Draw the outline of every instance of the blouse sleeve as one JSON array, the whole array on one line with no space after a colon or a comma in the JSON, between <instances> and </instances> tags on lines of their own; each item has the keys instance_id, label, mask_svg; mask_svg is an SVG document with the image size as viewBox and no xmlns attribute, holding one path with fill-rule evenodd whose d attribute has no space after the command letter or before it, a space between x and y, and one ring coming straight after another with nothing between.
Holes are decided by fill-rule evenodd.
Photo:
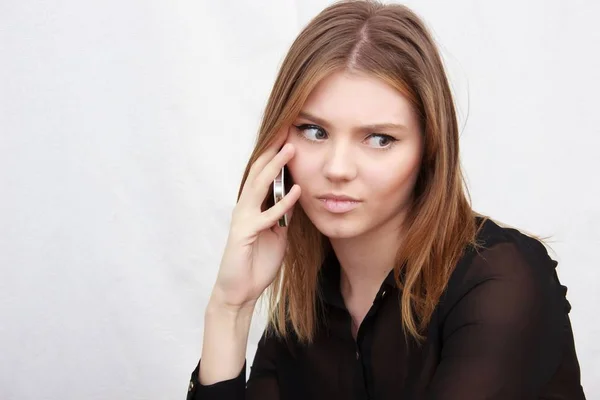
<instances>
[{"instance_id":1,"label":"blouse sleeve","mask_svg":"<svg viewBox=\"0 0 600 400\"><path fill-rule=\"evenodd\" d=\"M442 348L440 362L429 388L429 399L441 400L518 399L535 399L561 363L563 336L570 325L568 319L568 303L564 296L567 289L560 285L555 270L557 262L551 259L541 243L532 239L525 244L513 242L505 242L494 245L476 254L468 265L458 267L450 282L440 315Z\"/></svg>"},{"instance_id":2,"label":"blouse sleeve","mask_svg":"<svg viewBox=\"0 0 600 400\"><path fill-rule=\"evenodd\" d=\"M198 375L201 359L191 375L186 400L193 400L280 400L276 372L276 358L279 345L278 339L273 336L268 335L264 332L258 344L250 374L248 381L246 383L246 361L237 377L209 385L201 385L198 379Z\"/></svg>"}]
</instances>

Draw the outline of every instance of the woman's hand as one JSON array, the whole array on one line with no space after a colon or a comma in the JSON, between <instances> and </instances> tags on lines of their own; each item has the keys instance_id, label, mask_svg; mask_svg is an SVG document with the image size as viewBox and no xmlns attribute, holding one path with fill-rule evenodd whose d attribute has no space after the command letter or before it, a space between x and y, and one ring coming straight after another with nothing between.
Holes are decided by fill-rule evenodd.
<instances>
[{"instance_id":1,"label":"woman's hand","mask_svg":"<svg viewBox=\"0 0 600 400\"><path fill-rule=\"evenodd\" d=\"M253 306L261 294L272 282L281 266L287 243L287 227L280 227L276 221L290 210L288 216L291 220L292 208L300 196L301 191L299 185L294 185L282 200L269 209L262 211L261 206L268 193L272 183L285 164L294 156L295 148L289 143L278 151L287 138L287 127L280 131L275 142L260 156L251 167L238 202L233 211L229 234L211 299L220 307L225 307L237 310L249 305Z\"/></svg>"}]
</instances>

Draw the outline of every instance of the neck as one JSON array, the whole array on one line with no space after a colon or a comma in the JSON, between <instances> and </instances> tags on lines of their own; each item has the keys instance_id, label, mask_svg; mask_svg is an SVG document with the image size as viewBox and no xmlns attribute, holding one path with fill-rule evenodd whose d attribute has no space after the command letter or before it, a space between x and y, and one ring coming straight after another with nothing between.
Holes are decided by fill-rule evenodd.
<instances>
[{"instance_id":1,"label":"neck","mask_svg":"<svg viewBox=\"0 0 600 400\"><path fill-rule=\"evenodd\" d=\"M383 281L394 267L398 248L401 240L400 224L396 221L390 221L377 229L356 237L330 240L333 249L340 264L340 287L342 295L349 309L352 303L358 308L363 308L371 304Z\"/></svg>"}]
</instances>

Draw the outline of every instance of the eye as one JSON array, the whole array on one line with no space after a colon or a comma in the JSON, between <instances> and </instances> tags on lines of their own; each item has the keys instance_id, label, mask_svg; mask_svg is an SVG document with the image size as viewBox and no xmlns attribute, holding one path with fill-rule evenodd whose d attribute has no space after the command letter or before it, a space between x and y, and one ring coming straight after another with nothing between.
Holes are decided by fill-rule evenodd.
<instances>
[{"instance_id":1,"label":"eye","mask_svg":"<svg viewBox=\"0 0 600 400\"><path fill-rule=\"evenodd\" d=\"M327 138L327 134L325 130L317 125L311 124L303 124L299 125L292 125L299 131L298 135L302 138L311 142L318 142ZM387 150L393 147L395 143L399 140L387 134L372 134L367 137L366 141L370 141L369 146L380 150Z\"/></svg>"},{"instance_id":2,"label":"eye","mask_svg":"<svg viewBox=\"0 0 600 400\"><path fill-rule=\"evenodd\" d=\"M316 125L308 124L297 125L299 126L294 125L299 131L299 135L303 138L310 141L318 141L326 138L326 132L320 127Z\"/></svg>"},{"instance_id":3,"label":"eye","mask_svg":"<svg viewBox=\"0 0 600 400\"><path fill-rule=\"evenodd\" d=\"M381 149L388 149L392 147L397 141L397 139L389 135L383 134L371 134L366 140L370 140L373 145L374 143L374 147ZM374 139L376 140L371 140Z\"/></svg>"}]
</instances>

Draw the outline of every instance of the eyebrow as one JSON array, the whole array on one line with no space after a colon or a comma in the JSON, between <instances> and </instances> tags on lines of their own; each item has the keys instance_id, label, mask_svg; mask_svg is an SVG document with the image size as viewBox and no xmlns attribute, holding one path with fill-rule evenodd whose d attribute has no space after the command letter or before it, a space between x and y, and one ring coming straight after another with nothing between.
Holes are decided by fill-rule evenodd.
<instances>
[{"instance_id":1,"label":"eyebrow","mask_svg":"<svg viewBox=\"0 0 600 400\"><path fill-rule=\"evenodd\" d=\"M390 130L407 130L406 126L402 124L390 123L379 123L375 124L369 124L360 126L355 128L355 130L362 131L376 132ZM329 129L330 125L326 120L317 116L311 114L305 111L300 111L298 116L312 121L322 126L327 129Z\"/></svg>"}]
</instances>

